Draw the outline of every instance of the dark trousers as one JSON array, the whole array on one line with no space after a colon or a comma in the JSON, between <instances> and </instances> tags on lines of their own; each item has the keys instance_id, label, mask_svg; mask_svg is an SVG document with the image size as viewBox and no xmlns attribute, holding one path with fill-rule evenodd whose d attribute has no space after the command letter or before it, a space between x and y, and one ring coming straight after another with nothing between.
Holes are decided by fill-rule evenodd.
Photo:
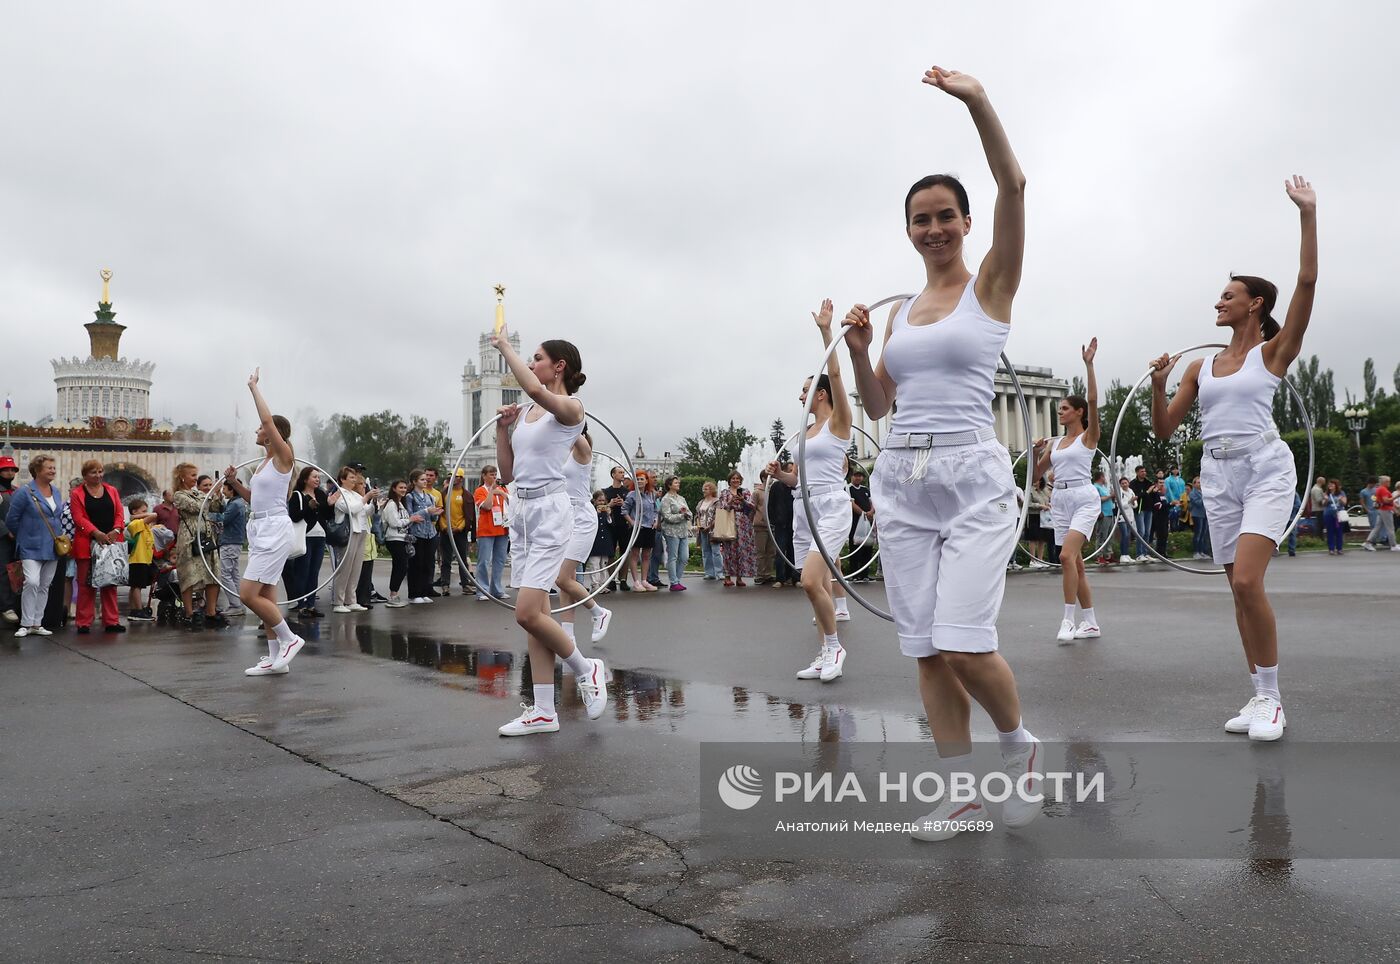
<instances>
[{"instance_id":1,"label":"dark trousers","mask_svg":"<svg viewBox=\"0 0 1400 964\"><path fill-rule=\"evenodd\" d=\"M410 598L428 597L431 592L439 537L435 535L430 539L418 539L415 543L415 553L410 562L408 574L409 594Z\"/></svg>"},{"instance_id":2,"label":"dark trousers","mask_svg":"<svg viewBox=\"0 0 1400 964\"><path fill-rule=\"evenodd\" d=\"M1158 511L1153 514L1152 524L1155 547L1162 556L1166 556L1168 549L1168 536L1169 514L1164 511Z\"/></svg>"},{"instance_id":3,"label":"dark trousers","mask_svg":"<svg viewBox=\"0 0 1400 964\"><path fill-rule=\"evenodd\" d=\"M373 560L364 560L361 564L361 568L356 589L356 600L359 605L370 606L373 589Z\"/></svg>"},{"instance_id":4,"label":"dark trousers","mask_svg":"<svg viewBox=\"0 0 1400 964\"><path fill-rule=\"evenodd\" d=\"M470 551L471 539L471 531L465 530L451 532L451 543L444 541L448 563L444 569L441 581L448 587L451 582L451 575L452 563L458 553L461 559L457 562L459 586L464 589L469 588L471 576L469 572L471 565ZM454 545L457 550L454 554Z\"/></svg>"},{"instance_id":5,"label":"dark trousers","mask_svg":"<svg viewBox=\"0 0 1400 964\"><path fill-rule=\"evenodd\" d=\"M445 587L450 585L452 564L452 547L445 534L439 533L437 538L438 570L437 583Z\"/></svg>"},{"instance_id":6,"label":"dark trousers","mask_svg":"<svg viewBox=\"0 0 1400 964\"><path fill-rule=\"evenodd\" d=\"M391 596L397 594L407 574L411 560L408 558L406 544L403 540L385 541L392 559L390 581L389 587Z\"/></svg>"},{"instance_id":7,"label":"dark trousers","mask_svg":"<svg viewBox=\"0 0 1400 964\"><path fill-rule=\"evenodd\" d=\"M791 583L797 583L800 578L800 572L788 564L787 560L791 559L793 552L793 531L791 526L774 526L770 519L770 535L779 550L775 555L774 572L775 581Z\"/></svg>"},{"instance_id":8,"label":"dark trousers","mask_svg":"<svg viewBox=\"0 0 1400 964\"><path fill-rule=\"evenodd\" d=\"M312 608L316 603L315 590L320 581L320 574L327 541L322 537L307 537L306 542L306 552L298 558L289 560L284 566L283 577L285 591L289 600L300 600L293 608Z\"/></svg>"},{"instance_id":9,"label":"dark trousers","mask_svg":"<svg viewBox=\"0 0 1400 964\"><path fill-rule=\"evenodd\" d=\"M871 540L859 548L855 549L846 563L847 573L867 578L872 576L874 567L866 568L876 548ZM851 543L855 544L854 536Z\"/></svg>"},{"instance_id":10,"label":"dark trousers","mask_svg":"<svg viewBox=\"0 0 1400 964\"><path fill-rule=\"evenodd\" d=\"M68 559L59 559L55 568L53 579L51 583L44 613L40 624L52 632L60 629L66 622L67 612L63 597L67 564Z\"/></svg>"}]
</instances>

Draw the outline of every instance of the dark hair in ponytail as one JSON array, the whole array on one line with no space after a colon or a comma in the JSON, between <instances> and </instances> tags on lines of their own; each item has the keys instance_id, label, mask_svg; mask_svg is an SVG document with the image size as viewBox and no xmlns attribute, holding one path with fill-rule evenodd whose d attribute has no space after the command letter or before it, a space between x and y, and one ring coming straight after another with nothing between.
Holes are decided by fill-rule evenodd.
<instances>
[{"instance_id":1,"label":"dark hair in ponytail","mask_svg":"<svg viewBox=\"0 0 1400 964\"><path fill-rule=\"evenodd\" d=\"M1277 289L1274 284L1261 277L1231 274L1231 281L1239 282L1245 289L1251 298L1260 298L1264 301L1259 325L1264 340L1268 341L1277 335L1281 327L1271 314L1277 299Z\"/></svg>"},{"instance_id":2,"label":"dark hair in ponytail","mask_svg":"<svg viewBox=\"0 0 1400 964\"><path fill-rule=\"evenodd\" d=\"M1065 397L1065 402L1072 408L1079 412L1082 426L1087 430L1088 406L1088 402L1084 397L1076 395L1070 395Z\"/></svg>"},{"instance_id":3,"label":"dark hair in ponytail","mask_svg":"<svg viewBox=\"0 0 1400 964\"><path fill-rule=\"evenodd\" d=\"M586 377L582 370L581 359L578 349L569 341L557 339L543 341L540 347L552 361L564 361L565 367L563 381L566 392L571 395L576 393L586 381Z\"/></svg>"}]
</instances>

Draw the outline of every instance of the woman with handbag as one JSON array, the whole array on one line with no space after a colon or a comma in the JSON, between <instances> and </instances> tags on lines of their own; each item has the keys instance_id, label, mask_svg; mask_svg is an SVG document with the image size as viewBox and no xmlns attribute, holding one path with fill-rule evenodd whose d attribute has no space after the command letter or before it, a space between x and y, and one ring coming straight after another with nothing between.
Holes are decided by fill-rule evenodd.
<instances>
[{"instance_id":1,"label":"woman with handbag","mask_svg":"<svg viewBox=\"0 0 1400 964\"><path fill-rule=\"evenodd\" d=\"M725 578L723 586L746 587L745 577L754 577L757 571L757 555L752 522L755 509L750 491L742 487L743 476L736 468L729 477L729 487L721 494L716 513L716 536L730 536L720 544Z\"/></svg>"},{"instance_id":2,"label":"woman with handbag","mask_svg":"<svg viewBox=\"0 0 1400 964\"><path fill-rule=\"evenodd\" d=\"M833 573L815 544L807 508L815 518L817 535L833 558L839 557L851 527L851 500L846 480L847 451L852 443L853 413L836 354L830 357L828 371L815 381L807 379L799 400L805 407L810 393L816 393L812 402L813 424L805 428L804 459L795 472L785 471L777 460L768 465L768 474L792 488L805 481L807 505L794 505L793 563L801 566L800 583L811 605L821 640L816 659L796 673L797 679L830 682L843 675L846 652L839 640L836 622L850 619L843 587L833 591ZM831 344L832 301L825 298L819 311L811 313L827 349ZM799 504L805 497L800 486L795 494Z\"/></svg>"},{"instance_id":3,"label":"woman with handbag","mask_svg":"<svg viewBox=\"0 0 1400 964\"><path fill-rule=\"evenodd\" d=\"M172 483L173 501L180 515L177 533L175 557L186 628L192 631L202 630L207 626L220 628L228 625L228 621L218 614L219 587L210 574L210 566L217 565L218 549L211 526L207 519L201 522L202 495L198 488L199 472L193 463L183 462L174 467ZM202 588L204 596L204 612L194 612L194 593ZM222 498L215 495L209 498L207 505L210 510L221 509ZM201 542L203 546L203 562L200 555Z\"/></svg>"},{"instance_id":4,"label":"woman with handbag","mask_svg":"<svg viewBox=\"0 0 1400 964\"><path fill-rule=\"evenodd\" d=\"M868 356L874 332L869 310L858 304L846 315L847 343L865 413L873 420L895 412L872 478L872 497L878 511L886 588L902 652L917 661L919 689L932 734L945 761L970 753L972 702L979 702L997 728L1006 776L1020 790L1003 803L1003 822L1011 829L1027 825L1040 814L1038 741L1024 726L1015 678L998 649L997 621L1005 587L1007 563L1019 534L1016 486L1008 453L996 438L992 408L998 362L1009 334L1012 305L1021 278L1025 232L1024 176L987 92L975 78L936 66L924 73L923 82L964 104L974 122L997 188L990 249L975 275L965 264L965 237L974 229L967 191L955 177L935 174L914 183L905 197L906 234L925 267L925 284L916 296L892 306L884 337L884 352L875 367ZM947 801L917 823L916 840L941 840L955 835L959 826L947 822L955 809L961 820L981 820L986 812L981 799L956 803Z\"/></svg>"},{"instance_id":5,"label":"woman with handbag","mask_svg":"<svg viewBox=\"0 0 1400 964\"><path fill-rule=\"evenodd\" d=\"M403 480L396 480L389 486L389 494L381 511L385 544L391 556L390 592L386 608L403 608L409 604L398 594L408 572L410 561L408 535L411 514L406 504L409 484Z\"/></svg>"},{"instance_id":6,"label":"woman with handbag","mask_svg":"<svg viewBox=\"0 0 1400 964\"><path fill-rule=\"evenodd\" d=\"M714 482L706 481L702 484L702 497L697 504L695 511L695 527L701 554L705 581L716 581L721 578L721 563L718 543L712 541L711 536L715 520L715 511L718 505L717 488Z\"/></svg>"},{"instance_id":7,"label":"woman with handbag","mask_svg":"<svg viewBox=\"0 0 1400 964\"><path fill-rule=\"evenodd\" d=\"M367 608L357 602L355 589L360 574L366 541L369 536L371 511L378 492L377 488L366 492L364 477L351 467L343 466L338 473L338 488L328 499L334 510L337 524L345 523L349 527L348 537L342 550L348 557L337 574L333 587L333 613L365 612Z\"/></svg>"},{"instance_id":8,"label":"woman with handbag","mask_svg":"<svg viewBox=\"0 0 1400 964\"><path fill-rule=\"evenodd\" d=\"M1337 479L1329 479L1326 488L1322 516L1329 555L1342 555L1347 514L1348 497Z\"/></svg>"},{"instance_id":9,"label":"woman with handbag","mask_svg":"<svg viewBox=\"0 0 1400 964\"><path fill-rule=\"evenodd\" d=\"M75 531L73 555L77 562L76 578L77 586L76 630L78 634L90 634L94 616L95 596L100 596L102 622L106 633L124 633L127 628L120 623L117 586L111 585L95 590L91 584L91 574L94 556L108 547L114 547L126 558L125 521L123 508L117 489L103 481L103 463L90 458L82 464L82 483L73 490L70 500Z\"/></svg>"},{"instance_id":10,"label":"woman with handbag","mask_svg":"<svg viewBox=\"0 0 1400 964\"><path fill-rule=\"evenodd\" d=\"M317 595L314 591L321 582L320 575L326 547L326 532L323 524L330 519L333 511L321 486L322 480L320 472L310 466L303 466L286 504L293 527L293 545L283 569L283 581L287 599L296 601L292 607L301 618L322 618L324 614L316 608Z\"/></svg>"},{"instance_id":11,"label":"woman with handbag","mask_svg":"<svg viewBox=\"0 0 1400 964\"><path fill-rule=\"evenodd\" d=\"M432 586L438 536L435 519L443 510L439 509L431 491L431 476L424 469L413 469L409 476L410 489L407 500L411 523L409 533L413 540L413 552L407 571L409 602L413 604L429 604L433 603Z\"/></svg>"},{"instance_id":12,"label":"woman with handbag","mask_svg":"<svg viewBox=\"0 0 1400 964\"><path fill-rule=\"evenodd\" d=\"M656 539L659 516L659 503L654 474L646 469L636 473L638 487L626 496L621 512L629 527L639 527L636 543L632 550L628 563L631 582L634 592L655 592L659 589L646 578L649 573L652 555L656 547Z\"/></svg>"},{"instance_id":13,"label":"woman with handbag","mask_svg":"<svg viewBox=\"0 0 1400 964\"><path fill-rule=\"evenodd\" d=\"M21 619L14 637L23 638L31 634L49 636L53 633L42 625L50 591L60 562L65 561L71 552L71 541L60 534L60 519L64 502L58 488L53 483L58 470L55 460L47 455L37 455L30 460L28 468L32 480L19 489L10 501L5 521L15 540L15 556L22 563L24 582L21 591Z\"/></svg>"}]
</instances>

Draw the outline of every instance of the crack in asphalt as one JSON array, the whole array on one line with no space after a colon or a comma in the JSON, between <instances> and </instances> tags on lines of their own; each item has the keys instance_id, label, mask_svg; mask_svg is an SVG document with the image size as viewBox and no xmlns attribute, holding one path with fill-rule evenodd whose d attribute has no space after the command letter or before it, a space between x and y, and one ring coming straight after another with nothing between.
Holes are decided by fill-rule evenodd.
<instances>
[{"instance_id":1,"label":"crack in asphalt","mask_svg":"<svg viewBox=\"0 0 1400 964\"><path fill-rule=\"evenodd\" d=\"M572 873L560 865L530 854L472 828L436 814L389 791L322 762L304 753L283 745L238 723L233 722L174 693L111 664L94 655L55 639L45 639L50 643L68 652L98 664L185 706L268 744L311 765L407 806L492 846L554 871L567 879L580 884L669 924L687 929L705 941L722 947L747 959L767 964L778 964L775 960L744 948L695 924L659 910L653 905L641 904L602 885ZM636 830L646 835L650 831ZM669 849L673 849L669 843L663 841ZM186 951L186 953L210 953Z\"/></svg>"},{"instance_id":2,"label":"crack in asphalt","mask_svg":"<svg viewBox=\"0 0 1400 964\"><path fill-rule=\"evenodd\" d=\"M72 889L47 893L0 896L0 900L24 900L69 897L105 887L140 876L142 875L139 873L127 875Z\"/></svg>"},{"instance_id":3,"label":"crack in asphalt","mask_svg":"<svg viewBox=\"0 0 1400 964\"><path fill-rule=\"evenodd\" d=\"M1156 899L1160 901L1179 919L1185 923L1188 918L1172 904L1153 884L1147 875L1140 875L1140 879L1148 890Z\"/></svg>"}]
</instances>

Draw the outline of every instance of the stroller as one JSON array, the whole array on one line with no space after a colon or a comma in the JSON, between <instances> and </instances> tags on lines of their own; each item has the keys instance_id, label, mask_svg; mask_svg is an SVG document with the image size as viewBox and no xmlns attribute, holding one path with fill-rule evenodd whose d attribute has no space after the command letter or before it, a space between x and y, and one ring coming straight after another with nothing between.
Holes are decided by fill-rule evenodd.
<instances>
[{"instance_id":1,"label":"stroller","mask_svg":"<svg viewBox=\"0 0 1400 964\"><path fill-rule=\"evenodd\" d=\"M153 559L156 573L150 597L156 601L156 625L181 625L184 615L179 589L177 569L174 558L175 540L172 534L163 539L158 534ZM169 533L164 527L157 527L157 533Z\"/></svg>"}]
</instances>

